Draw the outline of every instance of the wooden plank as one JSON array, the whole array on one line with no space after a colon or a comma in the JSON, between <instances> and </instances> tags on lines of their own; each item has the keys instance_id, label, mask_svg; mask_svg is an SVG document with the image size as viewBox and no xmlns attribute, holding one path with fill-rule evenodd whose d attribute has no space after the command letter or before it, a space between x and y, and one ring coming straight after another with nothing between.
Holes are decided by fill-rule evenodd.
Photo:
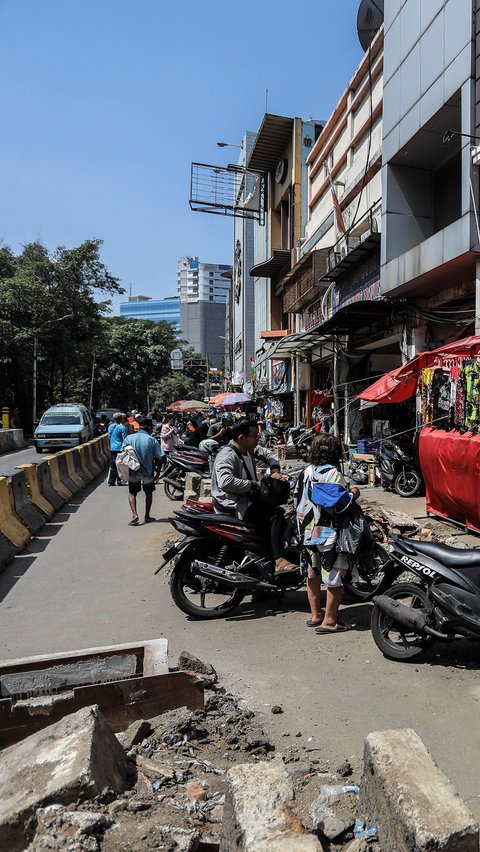
<instances>
[{"instance_id":1,"label":"wooden plank","mask_svg":"<svg viewBox=\"0 0 480 852\"><path fill-rule=\"evenodd\" d=\"M79 687L62 694L15 702L10 698L0 699L0 747L8 746L86 706L97 705L115 732L123 730L134 720L151 718L163 712L185 706L192 710L204 708L204 689L202 680L187 672L170 673Z\"/></svg>"}]
</instances>

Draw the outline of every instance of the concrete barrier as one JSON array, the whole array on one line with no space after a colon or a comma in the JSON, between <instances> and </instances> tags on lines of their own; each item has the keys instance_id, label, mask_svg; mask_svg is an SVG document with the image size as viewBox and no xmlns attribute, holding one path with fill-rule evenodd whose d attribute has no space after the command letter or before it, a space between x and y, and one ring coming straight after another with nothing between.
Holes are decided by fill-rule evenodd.
<instances>
[{"instance_id":1,"label":"concrete barrier","mask_svg":"<svg viewBox=\"0 0 480 852\"><path fill-rule=\"evenodd\" d=\"M65 450L58 454L58 457L64 457L67 469L68 476L71 481L77 486L79 491L84 488L85 482L77 472L75 467L75 463L73 450L69 449L70 450Z\"/></svg>"},{"instance_id":2,"label":"concrete barrier","mask_svg":"<svg viewBox=\"0 0 480 852\"><path fill-rule=\"evenodd\" d=\"M89 466L93 473L94 477L97 477L101 473L103 468L97 462L94 456L93 450L90 441L84 445L87 462Z\"/></svg>"},{"instance_id":3,"label":"concrete barrier","mask_svg":"<svg viewBox=\"0 0 480 852\"><path fill-rule=\"evenodd\" d=\"M14 447L18 449L22 449L26 447L27 443L24 438L23 429L13 429L9 431L11 431L12 435L12 442Z\"/></svg>"},{"instance_id":4,"label":"concrete barrier","mask_svg":"<svg viewBox=\"0 0 480 852\"><path fill-rule=\"evenodd\" d=\"M0 477L0 531L17 549L22 549L29 543L31 538L30 533L26 526L21 522L15 513L13 496L10 484L6 477Z\"/></svg>"},{"instance_id":5,"label":"concrete barrier","mask_svg":"<svg viewBox=\"0 0 480 852\"><path fill-rule=\"evenodd\" d=\"M96 466L101 470L103 469L104 465L104 461L101 452L99 444L99 438L94 439L88 444L91 456Z\"/></svg>"},{"instance_id":6,"label":"concrete barrier","mask_svg":"<svg viewBox=\"0 0 480 852\"><path fill-rule=\"evenodd\" d=\"M82 470L88 476L89 482L95 478L96 474L92 467L91 467L89 454L87 453L86 444L85 444L78 447L78 451L81 463Z\"/></svg>"},{"instance_id":7,"label":"concrete barrier","mask_svg":"<svg viewBox=\"0 0 480 852\"><path fill-rule=\"evenodd\" d=\"M54 507L56 511L61 508L66 500L53 488L49 466L46 460L36 466L37 473L40 484L40 488L43 495Z\"/></svg>"},{"instance_id":8,"label":"concrete barrier","mask_svg":"<svg viewBox=\"0 0 480 852\"><path fill-rule=\"evenodd\" d=\"M68 451L72 458L75 469L76 476L83 482L83 486L87 485L91 480L92 477L87 474L83 468L82 463L81 456L77 447L69 451Z\"/></svg>"},{"instance_id":9,"label":"concrete barrier","mask_svg":"<svg viewBox=\"0 0 480 852\"><path fill-rule=\"evenodd\" d=\"M45 523L45 517L33 504L30 499L27 487L27 483L25 475L23 471L19 471L11 475L10 479L11 491L13 496L15 513L18 517L28 528L33 533L37 532Z\"/></svg>"},{"instance_id":10,"label":"concrete barrier","mask_svg":"<svg viewBox=\"0 0 480 852\"><path fill-rule=\"evenodd\" d=\"M18 551L18 550L8 538L4 534L0 532L0 572L4 570L7 565L13 560Z\"/></svg>"},{"instance_id":11,"label":"concrete barrier","mask_svg":"<svg viewBox=\"0 0 480 852\"><path fill-rule=\"evenodd\" d=\"M12 435L10 430L0 430L0 454L9 452L15 448Z\"/></svg>"},{"instance_id":12,"label":"concrete barrier","mask_svg":"<svg viewBox=\"0 0 480 852\"><path fill-rule=\"evenodd\" d=\"M59 468L57 456L48 456L47 461L49 469L53 488L62 497L65 502L71 499L73 495L67 485L62 482Z\"/></svg>"},{"instance_id":13,"label":"concrete barrier","mask_svg":"<svg viewBox=\"0 0 480 852\"><path fill-rule=\"evenodd\" d=\"M99 438L99 442L105 465L109 462L110 453L110 449L108 435L104 435Z\"/></svg>"},{"instance_id":14,"label":"concrete barrier","mask_svg":"<svg viewBox=\"0 0 480 852\"><path fill-rule=\"evenodd\" d=\"M55 508L49 500L42 494L38 474L37 466L32 464L18 465L18 468L22 470L25 476L26 483L30 500L33 505L44 515L47 520L51 519L55 512Z\"/></svg>"},{"instance_id":15,"label":"concrete barrier","mask_svg":"<svg viewBox=\"0 0 480 852\"><path fill-rule=\"evenodd\" d=\"M59 453L56 457L61 483L73 494L71 495L78 493L83 487L83 483L80 485L71 478L68 470L66 458L63 453Z\"/></svg>"},{"instance_id":16,"label":"concrete barrier","mask_svg":"<svg viewBox=\"0 0 480 852\"><path fill-rule=\"evenodd\" d=\"M479 852L479 825L448 779L436 765L419 737L412 729L377 731L368 735L365 741L363 780L361 786L361 807L378 826L381 849L405 852L437 849L446 852Z\"/></svg>"}]
</instances>

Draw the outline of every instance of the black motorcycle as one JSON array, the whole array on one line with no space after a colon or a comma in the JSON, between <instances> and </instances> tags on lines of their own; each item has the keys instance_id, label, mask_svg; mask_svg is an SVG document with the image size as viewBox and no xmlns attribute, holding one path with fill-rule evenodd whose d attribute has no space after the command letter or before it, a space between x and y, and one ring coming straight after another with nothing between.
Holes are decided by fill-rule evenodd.
<instances>
[{"instance_id":1,"label":"black motorcycle","mask_svg":"<svg viewBox=\"0 0 480 852\"><path fill-rule=\"evenodd\" d=\"M403 497L411 497L418 496L423 488L423 479L415 460L415 450L413 445L382 441L378 457L378 461L381 483L385 490L392 490Z\"/></svg>"},{"instance_id":2,"label":"black motorcycle","mask_svg":"<svg viewBox=\"0 0 480 852\"><path fill-rule=\"evenodd\" d=\"M165 495L174 501L182 499L185 488L186 473L199 473L204 479L210 477L209 460L209 454L193 448L179 448L178 450L170 452L161 472L161 479L163 480Z\"/></svg>"},{"instance_id":3,"label":"black motorcycle","mask_svg":"<svg viewBox=\"0 0 480 852\"><path fill-rule=\"evenodd\" d=\"M277 594L300 588L305 583L305 572L301 564L301 547L297 536L294 512L287 519L285 533L285 556L299 567L293 571L275 574L268 540L259 530L232 515L215 513L211 504L189 499L170 522L182 536L164 555L163 562L155 573L160 572L171 560L176 559L170 581L170 589L173 601L186 614L197 619L209 619L222 617L237 607L246 595L259 592ZM344 584L349 595L358 600L371 600L383 579L383 567L388 561L388 556L379 542L375 540L373 556L366 561L353 560Z\"/></svg>"},{"instance_id":4,"label":"black motorcycle","mask_svg":"<svg viewBox=\"0 0 480 852\"><path fill-rule=\"evenodd\" d=\"M389 548L390 561L385 567L384 578L379 590L386 593L373 597L374 607L371 624L372 635L377 646L388 659L399 661L414 660L439 640L450 642L460 637L480 641L480 551L454 548L439 543L419 541L392 536ZM412 575L411 581L395 583L405 571Z\"/></svg>"}]
</instances>

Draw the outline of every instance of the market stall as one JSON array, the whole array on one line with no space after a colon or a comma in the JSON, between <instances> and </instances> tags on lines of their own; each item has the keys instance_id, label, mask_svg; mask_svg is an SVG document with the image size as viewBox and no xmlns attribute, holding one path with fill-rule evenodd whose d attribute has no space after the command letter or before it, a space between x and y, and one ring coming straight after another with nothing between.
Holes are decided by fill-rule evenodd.
<instances>
[{"instance_id":1,"label":"market stall","mask_svg":"<svg viewBox=\"0 0 480 852\"><path fill-rule=\"evenodd\" d=\"M429 352L420 353L401 367L384 376L357 396L361 399L384 403L400 402L418 393L417 426L420 430L419 441L419 460L426 487L427 512L459 523L480 532L480 337L469 337Z\"/></svg>"}]
</instances>

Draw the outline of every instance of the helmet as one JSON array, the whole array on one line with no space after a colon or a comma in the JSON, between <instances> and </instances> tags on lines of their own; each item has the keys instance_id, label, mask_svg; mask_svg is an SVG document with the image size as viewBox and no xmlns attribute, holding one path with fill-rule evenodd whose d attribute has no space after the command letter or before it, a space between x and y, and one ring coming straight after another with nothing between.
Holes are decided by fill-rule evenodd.
<instances>
[{"instance_id":1,"label":"helmet","mask_svg":"<svg viewBox=\"0 0 480 852\"><path fill-rule=\"evenodd\" d=\"M223 424L225 424L229 425L233 424L234 420L233 414L229 412L224 412L222 415L221 419Z\"/></svg>"},{"instance_id":2,"label":"helmet","mask_svg":"<svg viewBox=\"0 0 480 852\"><path fill-rule=\"evenodd\" d=\"M278 479L271 476L265 476L261 479L260 488L260 497L264 503L272 507L278 507L287 502L290 494L290 486L287 480Z\"/></svg>"}]
</instances>

